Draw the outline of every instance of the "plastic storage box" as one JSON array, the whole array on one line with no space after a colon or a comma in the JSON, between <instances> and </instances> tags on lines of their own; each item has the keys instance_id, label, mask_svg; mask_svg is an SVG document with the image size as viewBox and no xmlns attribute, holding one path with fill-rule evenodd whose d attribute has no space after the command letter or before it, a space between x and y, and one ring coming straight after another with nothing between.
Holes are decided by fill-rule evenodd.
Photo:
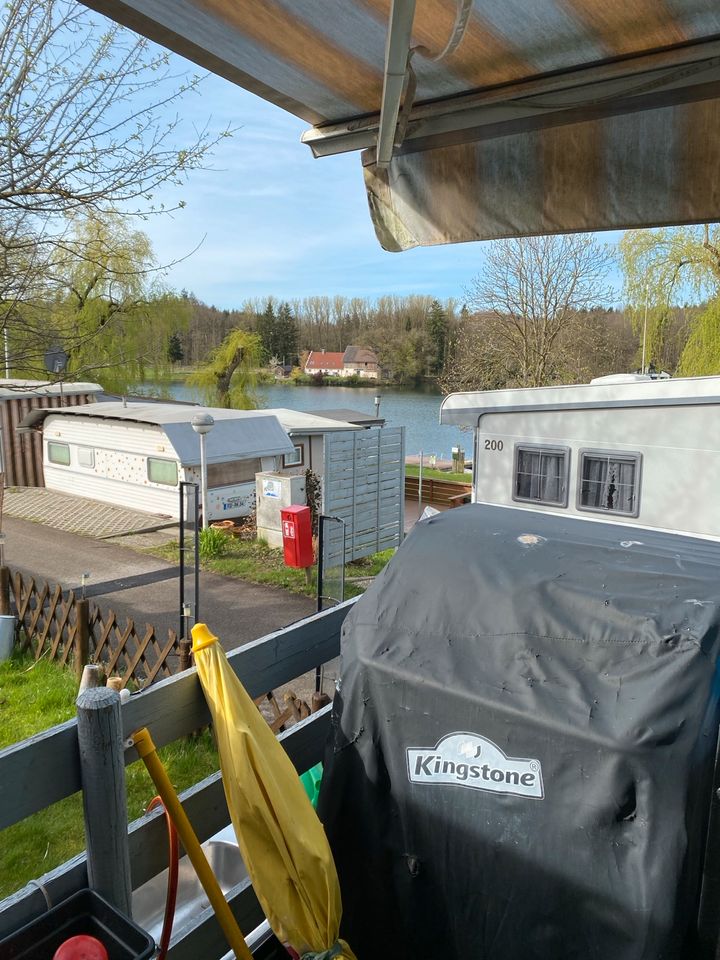
<instances>
[{"instance_id":1,"label":"plastic storage box","mask_svg":"<svg viewBox=\"0 0 720 960\"><path fill-rule=\"evenodd\" d=\"M147 960L155 950L154 941L148 934L113 907L102 897L93 890L87 889L78 892L0 942L0 957L4 960L52 960L55 951L66 940L81 933L96 937L106 949L110 960Z\"/></svg>"}]
</instances>

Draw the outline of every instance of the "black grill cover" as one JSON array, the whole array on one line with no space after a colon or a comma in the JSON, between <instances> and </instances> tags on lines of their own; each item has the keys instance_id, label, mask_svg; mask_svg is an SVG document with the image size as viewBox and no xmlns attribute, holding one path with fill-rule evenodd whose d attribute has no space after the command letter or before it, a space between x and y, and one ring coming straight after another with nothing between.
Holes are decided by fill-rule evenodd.
<instances>
[{"instance_id":1,"label":"black grill cover","mask_svg":"<svg viewBox=\"0 0 720 960\"><path fill-rule=\"evenodd\" d=\"M718 619L720 548L711 542L631 527L479 505L450 511L418 525L388 567L350 613L343 631L341 675L319 806L338 865L344 904L344 934L360 958L499 960L670 960L702 956L697 931L718 728Z\"/></svg>"}]
</instances>

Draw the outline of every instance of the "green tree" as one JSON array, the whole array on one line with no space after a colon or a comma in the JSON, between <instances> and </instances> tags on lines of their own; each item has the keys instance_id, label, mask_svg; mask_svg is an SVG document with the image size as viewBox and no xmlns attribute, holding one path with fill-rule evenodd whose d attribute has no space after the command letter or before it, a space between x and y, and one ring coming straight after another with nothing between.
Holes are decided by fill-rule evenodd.
<instances>
[{"instance_id":1,"label":"green tree","mask_svg":"<svg viewBox=\"0 0 720 960\"><path fill-rule=\"evenodd\" d=\"M283 301L279 308L275 325L275 335L273 339L274 353L282 363L293 364L297 361L298 349L298 329L297 322L288 303Z\"/></svg>"},{"instance_id":2,"label":"green tree","mask_svg":"<svg viewBox=\"0 0 720 960\"><path fill-rule=\"evenodd\" d=\"M260 355L262 364L267 364L271 358L277 354L276 348L277 336L277 317L275 311L273 298L268 298L265 308L257 317L256 331L260 341Z\"/></svg>"},{"instance_id":3,"label":"green tree","mask_svg":"<svg viewBox=\"0 0 720 960\"><path fill-rule=\"evenodd\" d=\"M41 356L29 357L30 343L41 343L41 327L66 326L59 314L76 311L85 320L95 310L99 324L104 314L93 278L95 249L91 243L85 277L77 265L83 251L77 225L84 215L102 219L121 209L124 219L165 209L156 192L165 184L183 185L190 171L202 166L213 146L230 131L213 132L182 119L181 102L199 88L200 79L179 69L169 54L127 30L110 23L72 0L0 0L0 175L0 323L23 354L20 365L41 366ZM70 271L78 277L77 297L65 282ZM107 299L116 304L119 298L113 289ZM123 285L127 288L128 272L123 268Z\"/></svg>"},{"instance_id":4,"label":"green tree","mask_svg":"<svg viewBox=\"0 0 720 960\"><path fill-rule=\"evenodd\" d=\"M678 303L691 299L697 301L709 299L708 309L699 313L690 327L688 338L677 368L684 376L720 371L716 341L717 312L714 305L720 295L720 225L698 227L663 228L658 230L632 230L625 233L620 242L620 260L624 275L624 290L638 341L638 357L641 362L644 342L645 364L663 367L666 355L666 335Z\"/></svg>"},{"instance_id":5,"label":"green tree","mask_svg":"<svg viewBox=\"0 0 720 960\"><path fill-rule=\"evenodd\" d=\"M184 301L167 291L159 281L157 268L148 236L131 228L128 218L96 212L74 214L71 229L47 265L45 295L36 302L26 302L15 307L8 329L14 372L42 378L46 375L43 357L48 346L59 342L69 355L68 373L99 378L108 389L125 390L132 384L143 380L148 370L161 377L168 362L168 345L171 335L187 323L188 310Z\"/></svg>"},{"instance_id":6,"label":"green tree","mask_svg":"<svg viewBox=\"0 0 720 960\"><path fill-rule=\"evenodd\" d=\"M436 375L442 371L445 362L448 333L448 317L438 300L432 300L428 316L428 331L432 347L432 355L430 365L430 372Z\"/></svg>"},{"instance_id":7,"label":"green tree","mask_svg":"<svg viewBox=\"0 0 720 960\"><path fill-rule=\"evenodd\" d=\"M256 371L262 357L262 345L259 336L242 329L235 329L228 334L220 345L215 349L206 363L190 375L187 382L205 388L208 405L239 409L252 409L258 406L253 391L256 381Z\"/></svg>"},{"instance_id":8,"label":"green tree","mask_svg":"<svg viewBox=\"0 0 720 960\"><path fill-rule=\"evenodd\" d=\"M168 341L167 358L170 363L173 364L180 362L184 360L184 353L179 333L175 330L170 336Z\"/></svg>"},{"instance_id":9,"label":"green tree","mask_svg":"<svg viewBox=\"0 0 720 960\"><path fill-rule=\"evenodd\" d=\"M720 373L720 297L714 297L698 315L693 323L678 364L677 373L681 376L702 376Z\"/></svg>"}]
</instances>

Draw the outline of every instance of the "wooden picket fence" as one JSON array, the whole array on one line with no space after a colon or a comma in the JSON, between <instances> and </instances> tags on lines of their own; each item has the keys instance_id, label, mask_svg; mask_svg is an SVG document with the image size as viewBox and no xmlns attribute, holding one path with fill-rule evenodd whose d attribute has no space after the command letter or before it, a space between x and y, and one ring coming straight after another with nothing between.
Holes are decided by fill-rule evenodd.
<instances>
[{"instance_id":1,"label":"wooden picket fence","mask_svg":"<svg viewBox=\"0 0 720 960\"><path fill-rule=\"evenodd\" d=\"M189 665L189 650L181 644L174 630L167 630L165 636L149 623L139 629L133 620L126 617L123 623L111 609L104 613L95 603L77 596L73 590L63 591L60 585L52 586L3 567L0 571L0 613L11 613L17 617L18 643L21 650L31 652L36 661L45 656L62 664L74 662L78 671L88 662L101 663L107 674L121 677L124 685L131 682L143 688L157 679L169 676Z\"/></svg>"},{"instance_id":2,"label":"wooden picket fence","mask_svg":"<svg viewBox=\"0 0 720 960\"><path fill-rule=\"evenodd\" d=\"M17 617L17 642L21 651L30 651L36 661L44 657L64 665L73 664L79 676L86 662L103 664L106 675L120 676L124 687L130 682L137 687L146 687L154 681L170 676L190 666L190 643L179 639L175 631L169 628L163 636L151 623L138 630L133 619L127 618L122 622L111 608L105 615L95 603L77 596L73 590L63 591L60 586L34 580L3 566L0 570L0 614L11 614ZM278 733L309 715L311 708L291 690L278 697L273 690L257 698L255 702L274 732ZM312 705L312 712L329 702L326 697Z\"/></svg>"}]
</instances>

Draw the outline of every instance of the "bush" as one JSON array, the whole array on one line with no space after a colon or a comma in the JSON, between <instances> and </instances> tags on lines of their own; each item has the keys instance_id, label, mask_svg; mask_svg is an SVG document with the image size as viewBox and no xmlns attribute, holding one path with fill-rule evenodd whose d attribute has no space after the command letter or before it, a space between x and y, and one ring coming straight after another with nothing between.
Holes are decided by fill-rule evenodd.
<instances>
[{"instance_id":1,"label":"bush","mask_svg":"<svg viewBox=\"0 0 720 960\"><path fill-rule=\"evenodd\" d=\"M199 544L200 560L205 561L212 560L222 556L227 552L231 543L231 537L222 530L211 527L200 530Z\"/></svg>"}]
</instances>

